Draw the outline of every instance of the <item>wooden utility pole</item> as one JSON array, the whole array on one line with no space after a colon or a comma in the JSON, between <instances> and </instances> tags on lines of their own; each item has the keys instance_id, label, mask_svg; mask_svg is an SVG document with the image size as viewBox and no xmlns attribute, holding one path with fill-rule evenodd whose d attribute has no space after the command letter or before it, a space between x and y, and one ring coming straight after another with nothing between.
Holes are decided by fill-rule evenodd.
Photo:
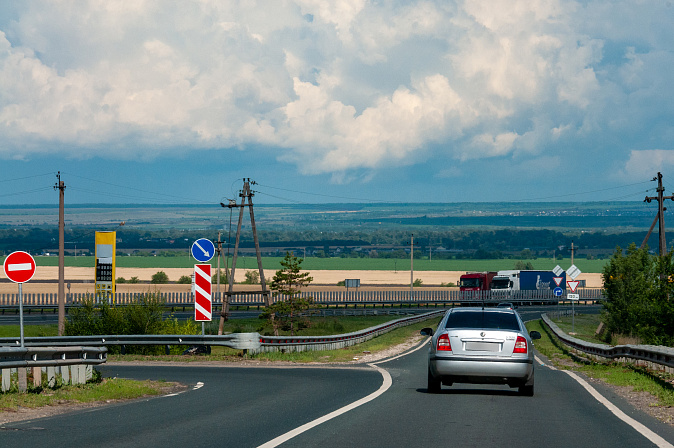
<instances>
[{"instance_id":1,"label":"wooden utility pole","mask_svg":"<svg viewBox=\"0 0 674 448\"><path fill-rule=\"evenodd\" d=\"M650 203L653 199L658 201L658 212L656 218L659 224L659 256L665 256L667 251L666 246L664 212L666 209L664 206L664 200L674 200L674 196L664 196L664 192L665 190L662 184L662 175L659 171L656 176L652 179L653 181L658 180L658 185L657 190L658 195L653 197L646 197L644 202ZM650 235L655 223L655 220L642 246L643 247Z\"/></svg>"},{"instance_id":2,"label":"wooden utility pole","mask_svg":"<svg viewBox=\"0 0 674 448\"><path fill-rule=\"evenodd\" d=\"M61 180L60 171L56 175L58 181L54 188L59 190L59 252L58 285L58 335L62 337L64 333L65 317L65 293L64 270L64 192L66 187L63 180Z\"/></svg>"},{"instance_id":3,"label":"wooden utility pole","mask_svg":"<svg viewBox=\"0 0 674 448\"><path fill-rule=\"evenodd\" d=\"M233 201L226 207L231 208L236 207L240 208L232 266L231 271L228 276L229 286L225 301L224 299L221 313L220 328L222 328L224 321L228 319L230 298L233 294L233 287L240 240L243 217L244 211L244 207L249 207L251 225L255 246L260 280L262 291L266 306L271 306L271 297L267 289L262 264L259 242L257 235L254 215L252 198L255 194L250 188L251 182L249 178L244 180L243 188L239 194L241 201L239 206ZM252 185L256 184L253 180ZM220 204L224 207L226 205Z\"/></svg>"}]
</instances>

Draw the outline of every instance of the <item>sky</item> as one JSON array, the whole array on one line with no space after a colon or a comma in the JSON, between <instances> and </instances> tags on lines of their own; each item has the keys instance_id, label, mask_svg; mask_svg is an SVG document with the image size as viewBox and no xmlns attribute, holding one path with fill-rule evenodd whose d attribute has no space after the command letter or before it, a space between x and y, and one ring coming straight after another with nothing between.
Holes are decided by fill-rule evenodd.
<instances>
[{"instance_id":1,"label":"sky","mask_svg":"<svg viewBox=\"0 0 674 448\"><path fill-rule=\"evenodd\" d=\"M190 0L175 2L153 0L21 1L0 1L0 204L58 204L57 171L66 185L66 203L217 203L237 196L244 178L253 180L256 203L391 202L636 201L655 195L653 178L661 171L667 194L674 189L674 8L672 1L609 0L397 1L336 0L262 1Z\"/></svg>"}]
</instances>

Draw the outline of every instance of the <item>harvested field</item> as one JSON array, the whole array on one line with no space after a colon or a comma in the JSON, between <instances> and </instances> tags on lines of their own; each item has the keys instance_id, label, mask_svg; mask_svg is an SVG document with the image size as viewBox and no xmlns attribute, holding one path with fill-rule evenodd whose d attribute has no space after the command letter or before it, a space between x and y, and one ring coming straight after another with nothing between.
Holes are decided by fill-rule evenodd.
<instances>
[{"instance_id":1,"label":"harvested field","mask_svg":"<svg viewBox=\"0 0 674 448\"><path fill-rule=\"evenodd\" d=\"M410 288L410 271L377 271L373 270L361 271L318 270L310 272L314 281L308 290L333 289L337 288L337 283L346 279L360 279L361 290L374 289L399 289ZM134 284L117 284L117 292L143 292L154 288L163 292L190 292L191 285L179 285L174 283L158 285L149 285L152 275L159 271L164 271L172 283L184 275L191 276L193 268L117 268L115 277L123 277L128 280L134 276L144 283ZM45 267L40 266L31 281L23 285L23 293L57 293L58 267L53 266ZM83 293L94 291L94 268L65 267L65 281L71 285L70 292ZM464 271L414 271L414 278L422 281L424 289L431 288L440 289L442 283L452 283L457 284ZM592 273L580 275L577 280L586 280L587 287L602 287L601 274ZM17 293L17 285L3 278L0 284L0 293ZM245 280L245 269L236 269L235 280L238 283ZM260 285L244 285L236 284L236 290L259 289ZM265 270L265 277L268 281L274 276L275 271Z\"/></svg>"}]
</instances>

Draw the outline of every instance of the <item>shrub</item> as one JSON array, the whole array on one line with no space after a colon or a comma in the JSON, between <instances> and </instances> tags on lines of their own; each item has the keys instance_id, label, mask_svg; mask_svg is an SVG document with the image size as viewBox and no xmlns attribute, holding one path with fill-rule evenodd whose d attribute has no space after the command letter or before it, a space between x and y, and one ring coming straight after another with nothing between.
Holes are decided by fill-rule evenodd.
<instances>
[{"instance_id":1,"label":"shrub","mask_svg":"<svg viewBox=\"0 0 674 448\"><path fill-rule=\"evenodd\" d=\"M219 271L220 279L220 284L227 284L228 282L228 278L226 272L222 270ZM217 272L212 275L211 281L213 285L218 283L218 272Z\"/></svg>"},{"instance_id":2,"label":"shrub","mask_svg":"<svg viewBox=\"0 0 674 448\"><path fill-rule=\"evenodd\" d=\"M129 280L129 283L134 284L140 283L139 282L139 281L138 277L134 276Z\"/></svg>"},{"instance_id":3,"label":"shrub","mask_svg":"<svg viewBox=\"0 0 674 448\"><path fill-rule=\"evenodd\" d=\"M416 287L421 287L423 283L424 282L420 279L415 279L413 283L413 286Z\"/></svg>"},{"instance_id":4,"label":"shrub","mask_svg":"<svg viewBox=\"0 0 674 448\"><path fill-rule=\"evenodd\" d=\"M118 284L122 284L126 283L126 279L123 277L119 277L116 279L116 283Z\"/></svg>"},{"instance_id":5,"label":"shrub","mask_svg":"<svg viewBox=\"0 0 674 448\"><path fill-rule=\"evenodd\" d=\"M245 274L245 280L241 283L246 284L258 284L260 283L260 279L259 272L255 271L246 271Z\"/></svg>"},{"instance_id":6,"label":"shrub","mask_svg":"<svg viewBox=\"0 0 674 448\"><path fill-rule=\"evenodd\" d=\"M151 276L151 283L154 284L163 284L168 283L169 279L168 280L168 275L163 271L158 271L158 272Z\"/></svg>"},{"instance_id":7,"label":"shrub","mask_svg":"<svg viewBox=\"0 0 674 448\"><path fill-rule=\"evenodd\" d=\"M198 334L200 330L195 322L190 320L181 323L172 315L165 318L164 313L165 304L158 292L148 292L137 297L131 304L119 307L111 306L106 300L97 304L93 297L89 297L82 302L81 306L72 308L65 323L65 334L69 336L134 334L138 335L149 334ZM162 354L166 349L162 346L126 346L126 353L151 354ZM110 353L119 353L121 347L115 346L109 346ZM183 348L177 346L171 349L177 353L182 353Z\"/></svg>"},{"instance_id":8,"label":"shrub","mask_svg":"<svg viewBox=\"0 0 674 448\"><path fill-rule=\"evenodd\" d=\"M192 280L190 276L184 275L180 277L177 282L179 284L191 284L192 282Z\"/></svg>"}]
</instances>

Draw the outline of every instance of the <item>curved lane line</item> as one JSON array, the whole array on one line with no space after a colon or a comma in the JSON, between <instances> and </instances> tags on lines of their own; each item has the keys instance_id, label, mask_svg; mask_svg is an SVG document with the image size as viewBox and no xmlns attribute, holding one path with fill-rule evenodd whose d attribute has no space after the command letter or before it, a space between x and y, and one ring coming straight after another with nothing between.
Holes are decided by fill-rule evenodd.
<instances>
[{"instance_id":1,"label":"curved lane line","mask_svg":"<svg viewBox=\"0 0 674 448\"><path fill-rule=\"evenodd\" d=\"M674 448L672 444L671 444L642 424L627 415L616 406L598 392L592 386L579 376L573 372L566 370L563 371L574 379L590 393L593 397L607 408L618 418L632 427L653 443L660 448Z\"/></svg>"},{"instance_id":2,"label":"curved lane line","mask_svg":"<svg viewBox=\"0 0 674 448\"><path fill-rule=\"evenodd\" d=\"M380 372L383 378L383 382L379 389L371 394L324 416L307 423L276 438L258 447L259 448L273 448L297 436L306 431L343 414L364 404L377 398L389 389L392 384L392 379L389 373L385 370L373 364L367 364Z\"/></svg>"}]
</instances>

